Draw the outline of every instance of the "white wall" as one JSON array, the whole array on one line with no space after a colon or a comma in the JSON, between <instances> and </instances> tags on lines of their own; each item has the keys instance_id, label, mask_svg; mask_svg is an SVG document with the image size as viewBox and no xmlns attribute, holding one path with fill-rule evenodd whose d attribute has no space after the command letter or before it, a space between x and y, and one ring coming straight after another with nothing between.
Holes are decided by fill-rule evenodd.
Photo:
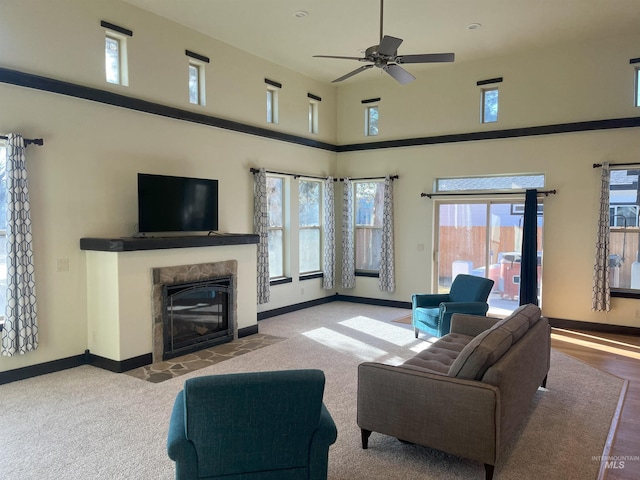
<instances>
[{"instance_id":1,"label":"white wall","mask_svg":"<svg viewBox=\"0 0 640 480\"><path fill-rule=\"evenodd\" d=\"M45 146L27 148L36 266L40 347L32 354L0 358L0 372L82 354L88 346L87 314L86 253L79 249L79 238L132 236L137 220L136 172L215 178L219 180L220 211L219 226L225 232L248 233L253 231L253 179L248 168L255 167L312 174L330 174L336 167L336 153L142 113L60 95L0 83L0 133L17 132L28 138L44 138ZM29 2L0 1L0 67L32 73L267 128L265 108L265 77L282 82L280 124L270 128L335 144L335 89L257 58L118 1L44 0ZM130 53L130 87L111 86L104 81L104 32L99 20L106 20L133 30ZM213 61L207 68L208 91L206 108L188 104L186 48L210 56ZM307 134L308 91L322 96L320 135ZM316 280L308 282L302 301L327 295ZM268 309L290 304L285 295L276 294ZM69 259L69 272L57 272L57 259ZM280 292L295 288L290 285L281 287Z\"/></svg>"},{"instance_id":2,"label":"white wall","mask_svg":"<svg viewBox=\"0 0 640 480\"><path fill-rule=\"evenodd\" d=\"M432 192L435 178L442 177L526 173L545 173L547 189L557 189L558 194L545 198L543 289L543 313L550 317L640 327L636 312L639 300L612 298L612 310L609 314L591 312L593 261L599 200L600 169L592 169L592 163L640 161L640 129L623 129L549 135L341 153L338 158L339 175L353 177L398 174L401 178L394 183L397 292L393 294L380 294L376 279L358 277L355 290L340 290L345 294L408 301L412 292L431 292L434 284L434 242L433 221L435 201L420 197L421 192ZM418 79L406 88L383 76L363 83L345 85L339 89L338 141L346 144L537 126L586 121L640 116L640 109L634 106L634 66L628 62L640 54L637 37L603 39L597 42L556 47L550 50L531 51L483 62L439 65L417 74ZM479 124L480 94L476 81L503 76L500 88L500 110L498 124ZM363 137L363 98L380 97L380 136ZM418 251L418 244L425 244L424 251Z\"/></svg>"}]
</instances>

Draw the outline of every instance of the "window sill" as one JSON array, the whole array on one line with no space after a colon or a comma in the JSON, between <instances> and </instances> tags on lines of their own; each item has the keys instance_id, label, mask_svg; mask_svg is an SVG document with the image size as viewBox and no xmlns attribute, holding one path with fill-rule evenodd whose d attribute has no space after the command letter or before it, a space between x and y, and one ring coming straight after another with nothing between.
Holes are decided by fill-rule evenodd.
<instances>
[{"instance_id":1,"label":"window sill","mask_svg":"<svg viewBox=\"0 0 640 480\"><path fill-rule=\"evenodd\" d=\"M281 278L277 278L270 280L270 286L292 283L293 279L290 277L283 277Z\"/></svg>"},{"instance_id":2,"label":"window sill","mask_svg":"<svg viewBox=\"0 0 640 480\"><path fill-rule=\"evenodd\" d=\"M640 299L640 290L634 289L613 289L613 287L610 291L611 298L627 298Z\"/></svg>"},{"instance_id":3,"label":"window sill","mask_svg":"<svg viewBox=\"0 0 640 480\"><path fill-rule=\"evenodd\" d=\"M313 273L305 274L301 274L298 279L300 281L308 280L318 278L323 278L323 272L315 272Z\"/></svg>"},{"instance_id":4,"label":"window sill","mask_svg":"<svg viewBox=\"0 0 640 480\"><path fill-rule=\"evenodd\" d=\"M355 274L355 276L365 277L378 278L380 277L379 272L373 271L356 271Z\"/></svg>"}]
</instances>

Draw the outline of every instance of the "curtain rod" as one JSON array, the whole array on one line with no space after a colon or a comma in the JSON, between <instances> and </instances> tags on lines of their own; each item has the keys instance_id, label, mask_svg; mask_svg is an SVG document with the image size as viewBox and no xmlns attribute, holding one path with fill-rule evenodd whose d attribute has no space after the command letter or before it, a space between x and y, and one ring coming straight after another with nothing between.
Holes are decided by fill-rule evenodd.
<instances>
[{"instance_id":1,"label":"curtain rod","mask_svg":"<svg viewBox=\"0 0 640 480\"><path fill-rule=\"evenodd\" d=\"M609 166L640 166L640 162L632 162L630 163L610 163ZM593 168L598 168L603 166L603 164L595 163L593 164Z\"/></svg>"},{"instance_id":2,"label":"curtain rod","mask_svg":"<svg viewBox=\"0 0 640 480\"><path fill-rule=\"evenodd\" d=\"M431 198L437 196L481 196L508 195L521 195L527 192L525 191L515 191L513 192L474 192L452 193L421 193L420 196L425 197ZM547 196L551 194L556 194L558 190L552 189L554 190L538 191L536 195L542 195Z\"/></svg>"},{"instance_id":3,"label":"curtain rod","mask_svg":"<svg viewBox=\"0 0 640 480\"><path fill-rule=\"evenodd\" d=\"M45 143L44 142L42 138L39 138L35 139L23 139L25 144L25 146L31 144L33 144L41 146ZM8 136L0 135L0 139L7 140L8 140Z\"/></svg>"},{"instance_id":4,"label":"curtain rod","mask_svg":"<svg viewBox=\"0 0 640 480\"><path fill-rule=\"evenodd\" d=\"M328 176L324 177L302 174L283 172L271 171L265 170L265 174L266 173L277 175L283 175L292 176L295 178L301 178L299 177L318 179L325 180ZM358 181L363 180L382 180L386 177L364 177L362 178L350 178L350 180L354 180ZM250 170L251 173L256 173L260 170L252 167ZM390 176L390 179L395 180L399 178L399 175ZM334 181L341 181L345 180L345 178L334 178Z\"/></svg>"}]
</instances>

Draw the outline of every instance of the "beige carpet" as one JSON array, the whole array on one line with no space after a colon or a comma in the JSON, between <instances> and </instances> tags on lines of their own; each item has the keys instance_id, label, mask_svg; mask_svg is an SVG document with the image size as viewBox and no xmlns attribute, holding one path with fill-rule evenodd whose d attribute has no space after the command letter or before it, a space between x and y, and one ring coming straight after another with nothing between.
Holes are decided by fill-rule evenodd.
<instances>
[{"instance_id":1,"label":"beige carpet","mask_svg":"<svg viewBox=\"0 0 640 480\"><path fill-rule=\"evenodd\" d=\"M356 368L361 361L370 360L398 363L429 343L413 338L412 328L392 321L406 315L406 310L336 302L260 322L260 332L289 339L186 375L156 384L86 366L0 386L0 439L2 446L0 477L21 479L142 479L157 480L174 478L174 468L166 453L166 433L172 404L185 379L206 374L296 368L322 368L327 376L325 402L338 426L338 441L330 449L329 478L333 480L376 479L483 479L483 465L421 447L402 444L394 439L373 433L368 451L361 450L359 430L356 424ZM569 357L554 352L547 390L539 390L518 440L508 448L497 467L494 479L570 479L583 480L596 478L600 463L591 457L601 455L623 383L620 379L594 369Z\"/></svg>"}]
</instances>

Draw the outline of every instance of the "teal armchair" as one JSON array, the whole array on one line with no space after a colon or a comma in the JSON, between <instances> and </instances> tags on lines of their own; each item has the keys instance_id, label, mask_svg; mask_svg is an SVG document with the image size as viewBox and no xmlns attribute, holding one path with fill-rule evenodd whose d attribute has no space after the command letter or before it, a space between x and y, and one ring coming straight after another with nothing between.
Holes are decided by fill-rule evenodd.
<instances>
[{"instance_id":1,"label":"teal armchair","mask_svg":"<svg viewBox=\"0 0 640 480\"><path fill-rule=\"evenodd\" d=\"M455 278L448 294L412 294L412 321L415 335L417 339L420 330L433 336L440 337L450 332L451 316L455 313L461 313L473 315L485 316L489 306L487 300L495 281L486 278L463 274L459 274Z\"/></svg>"},{"instance_id":2,"label":"teal armchair","mask_svg":"<svg viewBox=\"0 0 640 480\"><path fill-rule=\"evenodd\" d=\"M167 446L169 457L176 462L176 479L273 480L327 480L328 448L337 439L337 430L334 422L322 401L325 381L324 373L319 370L290 370L205 376L187 380L176 398L170 421Z\"/></svg>"}]
</instances>

